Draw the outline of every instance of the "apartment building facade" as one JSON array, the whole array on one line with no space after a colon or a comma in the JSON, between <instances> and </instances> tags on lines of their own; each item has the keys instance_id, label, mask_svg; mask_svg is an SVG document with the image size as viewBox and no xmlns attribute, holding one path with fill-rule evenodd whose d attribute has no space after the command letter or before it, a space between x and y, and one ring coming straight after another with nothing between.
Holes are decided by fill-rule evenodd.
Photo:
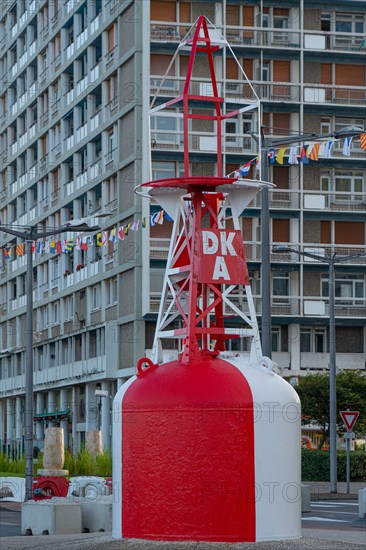
<instances>
[{"instance_id":1,"label":"apartment building facade","mask_svg":"<svg viewBox=\"0 0 366 550\"><path fill-rule=\"evenodd\" d=\"M0 11L0 223L56 228L72 219L94 215L104 230L142 218L157 210L132 191L142 181L180 175L183 162L183 137L181 123L175 110L150 118L151 136L149 140L148 105L159 87L157 102L176 97L185 78L189 52L182 51L170 67L176 49L199 15L204 14L228 41L232 49L221 50L214 63L221 91L230 107L250 93L232 51L262 100L264 130L267 136L285 136L303 132L325 133L351 126L366 128L365 100L366 18L360 1L323 3L324 8L309 0L281 2L245 1L170 1L35 0L2 3ZM136 361L151 350L171 225L167 222L130 233L124 240L53 255L34 255L34 370L35 444L41 448L45 426L63 426L66 446L78 450L87 431L101 427L104 446L109 446L111 403L118 386L135 372ZM335 143L330 157L305 165L274 164L269 167L270 178L277 186L270 196L271 242L324 252L335 251L341 255L364 253L366 238L366 158L358 140L352 140L350 157L342 155L342 143ZM273 254L271 258L272 353L287 379L328 367L328 266L324 263L309 262L303 257ZM10 260L2 258L0 277L0 442L6 449L19 451L23 441L26 284L25 257L13 255ZM365 262L360 256L336 268L337 367L365 368L366 335L365 322ZM259 154L250 132L258 130L258 115L245 113L226 122L223 145L226 174ZM260 323L261 319L261 200L259 196L243 213L241 220L248 264ZM210 176L216 174L211 125L191 126L191 174ZM199 91L208 74L204 63L198 60L193 79ZM179 353L178 344L167 343L165 358L173 358ZM102 399L100 415L95 389L107 390L109 397ZM2 246L16 246L17 240L3 234ZM231 349L246 353L245 341L236 341Z\"/></svg>"}]
</instances>

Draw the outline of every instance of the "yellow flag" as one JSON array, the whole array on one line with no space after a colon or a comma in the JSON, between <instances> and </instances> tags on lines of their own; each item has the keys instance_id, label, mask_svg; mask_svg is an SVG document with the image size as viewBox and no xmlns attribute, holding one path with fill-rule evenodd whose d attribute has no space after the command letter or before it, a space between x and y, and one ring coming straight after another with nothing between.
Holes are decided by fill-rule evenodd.
<instances>
[{"instance_id":1,"label":"yellow flag","mask_svg":"<svg viewBox=\"0 0 366 550\"><path fill-rule=\"evenodd\" d=\"M284 161L284 156L286 149L287 148L280 148L275 158L277 163L282 165Z\"/></svg>"}]
</instances>

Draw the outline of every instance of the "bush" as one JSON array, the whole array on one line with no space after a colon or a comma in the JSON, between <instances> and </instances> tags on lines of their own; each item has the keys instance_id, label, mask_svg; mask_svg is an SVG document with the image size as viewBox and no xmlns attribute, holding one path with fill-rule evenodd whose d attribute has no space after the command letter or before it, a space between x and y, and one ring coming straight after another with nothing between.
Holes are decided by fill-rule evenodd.
<instances>
[{"instance_id":1,"label":"bush","mask_svg":"<svg viewBox=\"0 0 366 550\"><path fill-rule=\"evenodd\" d=\"M330 477L329 468L329 451L307 450L302 450L302 481L329 481ZM350 456L350 481L363 481L366 477L366 453L362 451L351 451ZM337 456L337 469L338 481L346 481L346 451L338 451Z\"/></svg>"}]
</instances>

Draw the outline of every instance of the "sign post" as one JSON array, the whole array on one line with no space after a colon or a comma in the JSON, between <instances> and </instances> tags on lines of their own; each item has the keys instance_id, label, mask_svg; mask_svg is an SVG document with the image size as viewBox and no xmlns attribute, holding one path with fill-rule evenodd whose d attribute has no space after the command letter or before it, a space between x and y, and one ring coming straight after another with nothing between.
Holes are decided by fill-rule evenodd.
<instances>
[{"instance_id":1,"label":"sign post","mask_svg":"<svg viewBox=\"0 0 366 550\"><path fill-rule=\"evenodd\" d=\"M348 411L340 411L340 414L345 425L348 431L345 433L346 445L346 494L350 494L350 444L351 440L355 438L355 434L352 430L359 415L359 411L352 411L346 410Z\"/></svg>"}]
</instances>

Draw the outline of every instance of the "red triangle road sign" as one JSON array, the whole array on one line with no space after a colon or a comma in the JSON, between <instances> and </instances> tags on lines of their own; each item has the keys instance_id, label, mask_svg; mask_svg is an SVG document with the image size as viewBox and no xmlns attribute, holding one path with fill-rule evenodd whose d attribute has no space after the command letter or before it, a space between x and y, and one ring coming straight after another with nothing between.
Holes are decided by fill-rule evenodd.
<instances>
[{"instance_id":1,"label":"red triangle road sign","mask_svg":"<svg viewBox=\"0 0 366 550\"><path fill-rule=\"evenodd\" d=\"M340 411L340 414L344 423L347 428L348 431L352 431L352 429L359 415L359 411Z\"/></svg>"}]
</instances>

